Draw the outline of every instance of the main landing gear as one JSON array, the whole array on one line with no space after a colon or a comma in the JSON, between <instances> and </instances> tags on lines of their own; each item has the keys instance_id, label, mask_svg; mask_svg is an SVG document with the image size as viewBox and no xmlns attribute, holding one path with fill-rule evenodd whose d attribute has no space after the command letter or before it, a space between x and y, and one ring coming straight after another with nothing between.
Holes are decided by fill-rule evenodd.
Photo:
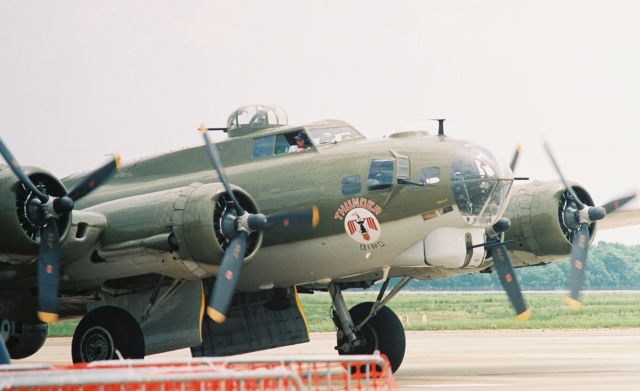
<instances>
[{"instance_id":1,"label":"main landing gear","mask_svg":"<svg viewBox=\"0 0 640 391\"><path fill-rule=\"evenodd\" d=\"M391 291L387 296L383 298L384 294L389 283L389 278L386 279L375 302L363 302L347 310L341 289L336 283L329 284L329 290L334 306L333 320L337 328L337 349L340 355L361 354L372 354L377 351L387 356L390 362L392 370L395 373L400 366L404 357L406 344L404 329L399 319L392 310L386 307L386 303L398 293L412 278L404 277Z\"/></svg>"},{"instance_id":2,"label":"main landing gear","mask_svg":"<svg viewBox=\"0 0 640 391\"><path fill-rule=\"evenodd\" d=\"M34 324L23 322L0 319L0 336L4 341L9 354L12 359L20 359L28 357L34 354L43 346L48 334L48 324Z\"/></svg>"},{"instance_id":3,"label":"main landing gear","mask_svg":"<svg viewBox=\"0 0 640 391\"><path fill-rule=\"evenodd\" d=\"M76 329L72 341L72 358L74 363L116 359L120 357L125 358L144 358L145 350L143 333L135 319L126 311L117 307L105 306L91 311L81 320Z\"/></svg>"}]
</instances>

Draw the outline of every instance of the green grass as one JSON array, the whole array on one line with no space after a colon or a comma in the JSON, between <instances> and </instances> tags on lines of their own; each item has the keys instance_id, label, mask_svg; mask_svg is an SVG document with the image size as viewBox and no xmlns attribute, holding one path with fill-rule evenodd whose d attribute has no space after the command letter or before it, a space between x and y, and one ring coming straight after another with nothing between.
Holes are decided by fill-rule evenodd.
<instances>
[{"instance_id":1,"label":"green grass","mask_svg":"<svg viewBox=\"0 0 640 391\"><path fill-rule=\"evenodd\" d=\"M389 306L401 319L407 330L457 330L480 329L570 329L640 327L640 293L585 293L583 297L584 307L580 310L571 310L563 304L564 294L544 293L530 293L525 296L529 306L533 311L533 315L528 322L517 322L513 311L504 293L457 294L426 293L419 294L400 294L390 301ZM335 330L330 318L331 304L328 294L318 293L312 295L300 295L311 331L318 332ZM64 320L50 327L49 335L54 337L61 336L72 336L78 320ZM345 298L349 307L361 302L375 300L376 294L346 294Z\"/></svg>"},{"instance_id":2,"label":"green grass","mask_svg":"<svg viewBox=\"0 0 640 391\"><path fill-rule=\"evenodd\" d=\"M48 337L69 337L73 336L74 331L79 321L80 320L63 320L49 326L49 330Z\"/></svg>"},{"instance_id":3,"label":"green grass","mask_svg":"<svg viewBox=\"0 0 640 391\"><path fill-rule=\"evenodd\" d=\"M401 294L392 299L389 306L400 318L407 330L455 330L478 329L543 329L640 327L640 293L597 293L585 293L583 299L585 306L580 310L569 309L563 304L564 295L551 293L535 293L525 296L529 306L534 311L530 320L526 322L518 322L505 294L501 293L466 294L438 294L434 293L412 294ZM330 309L330 300L327 294L301 295L311 331L333 331L334 327L329 317ZM375 294L363 294L361 295L345 295L345 299L350 307L360 302L375 300Z\"/></svg>"}]
</instances>

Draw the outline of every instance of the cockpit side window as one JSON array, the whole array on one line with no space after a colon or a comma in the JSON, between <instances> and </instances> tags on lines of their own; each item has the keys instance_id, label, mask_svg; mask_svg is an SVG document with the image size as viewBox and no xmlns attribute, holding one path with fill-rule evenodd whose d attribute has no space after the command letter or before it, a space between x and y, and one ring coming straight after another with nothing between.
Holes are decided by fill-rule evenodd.
<instances>
[{"instance_id":1,"label":"cockpit side window","mask_svg":"<svg viewBox=\"0 0 640 391\"><path fill-rule=\"evenodd\" d=\"M436 184L440 182L440 167L426 167L421 170L420 182L424 184L431 185Z\"/></svg>"},{"instance_id":2,"label":"cockpit side window","mask_svg":"<svg viewBox=\"0 0 640 391\"><path fill-rule=\"evenodd\" d=\"M276 156L278 154L287 153L291 145L285 134L280 134L276 136L275 147L275 152Z\"/></svg>"},{"instance_id":3,"label":"cockpit side window","mask_svg":"<svg viewBox=\"0 0 640 391\"><path fill-rule=\"evenodd\" d=\"M286 152L303 152L312 148L313 146L307 134L303 129L298 131L290 132L283 135L286 139L288 143L288 148Z\"/></svg>"},{"instance_id":4,"label":"cockpit side window","mask_svg":"<svg viewBox=\"0 0 640 391\"><path fill-rule=\"evenodd\" d=\"M254 139L253 152L253 159L260 158L276 155L279 155L294 152L303 152L313 148L305 131L303 130L297 130L287 133L258 137Z\"/></svg>"},{"instance_id":5,"label":"cockpit side window","mask_svg":"<svg viewBox=\"0 0 640 391\"><path fill-rule=\"evenodd\" d=\"M269 136L259 137L254 140L253 154L253 158L259 158L273 155L274 147L274 142L275 138L274 134Z\"/></svg>"},{"instance_id":6,"label":"cockpit side window","mask_svg":"<svg viewBox=\"0 0 640 391\"><path fill-rule=\"evenodd\" d=\"M325 144L333 144L350 140L361 139L365 137L350 126L333 126L335 127L309 129L309 135L314 145L319 146Z\"/></svg>"},{"instance_id":7,"label":"cockpit side window","mask_svg":"<svg viewBox=\"0 0 640 391\"><path fill-rule=\"evenodd\" d=\"M373 160L371 161L367 184L368 190L380 190L390 188L393 184L393 178L394 164L393 160Z\"/></svg>"}]
</instances>

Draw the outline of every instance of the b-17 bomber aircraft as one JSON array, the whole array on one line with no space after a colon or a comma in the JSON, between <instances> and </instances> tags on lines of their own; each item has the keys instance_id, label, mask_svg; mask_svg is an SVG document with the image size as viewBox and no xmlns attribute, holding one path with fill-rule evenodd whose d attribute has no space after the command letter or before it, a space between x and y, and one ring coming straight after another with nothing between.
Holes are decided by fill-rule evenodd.
<instances>
[{"instance_id":1,"label":"b-17 bomber aircraft","mask_svg":"<svg viewBox=\"0 0 640 391\"><path fill-rule=\"evenodd\" d=\"M382 139L369 140L345 121L327 120L299 126L288 126L286 112L276 107L256 105L240 108L230 116L226 128L201 129L205 145L122 164L117 156L95 171L59 179L40 167L21 167L6 145L0 141L0 151L8 165L0 168L0 331L12 358L23 358L36 353L46 340L48 324L60 318L82 317L72 339L73 362L130 358L190 347L193 356L223 356L306 342L310 337L298 295L328 290L332 300L338 354L364 354L379 351L388 357L395 372L402 363L406 339L401 321L386 305L411 279L436 279L483 271L497 272L519 319L527 319L531 313L520 291L513 268L544 264L569 257L572 264L570 304L578 306L588 247L597 229L640 224L640 209L621 208L634 194L597 207L586 189L565 179L547 145L547 150L561 180L542 182L513 177L518 153L507 167L480 145L447 137L442 119L436 135L423 131L398 132ZM346 289L367 288L380 281L381 287L377 300L347 308L342 293ZM208 132L225 131L229 138L216 144L210 142ZM401 277L392 289L389 285L391 277Z\"/></svg>"}]
</instances>

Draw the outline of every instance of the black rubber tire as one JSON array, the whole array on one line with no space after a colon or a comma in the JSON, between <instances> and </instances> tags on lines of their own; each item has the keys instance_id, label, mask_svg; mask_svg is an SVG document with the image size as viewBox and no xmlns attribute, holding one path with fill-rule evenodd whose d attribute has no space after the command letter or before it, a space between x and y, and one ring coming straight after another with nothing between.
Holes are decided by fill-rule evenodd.
<instances>
[{"instance_id":1,"label":"black rubber tire","mask_svg":"<svg viewBox=\"0 0 640 391\"><path fill-rule=\"evenodd\" d=\"M34 354L42 347L46 340L48 333L48 324L32 324L19 322L15 322L16 334L10 337L6 342L6 346L11 358L14 359L22 359L30 356Z\"/></svg>"},{"instance_id":2,"label":"black rubber tire","mask_svg":"<svg viewBox=\"0 0 640 391\"><path fill-rule=\"evenodd\" d=\"M348 352L344 352L339 349L339 354L371 354L378 350L382 354L386 355L390 362L392 371L396 373L402 362L405 354L406 346L406 340L403 326L396 314L389 308L385 306L378 311L376 315L369 320L361 330L362 335L366 339L366 344ZM357 325L367 317L374 302L363 302L349 309L353 322ZM347 341L346 336L338 340L338 346L343 345Z\"/></svg>"},{"instance_id":3,"label":"black rubber tire","mask_svg":"<svg viewBox=\"0 0 640 391\"><path fill-rule=\"evenodd\" d=\"M75 330L72 342L72 359L73 363L117 359L116 349L125 358L144 358L145 350L143 334L140 327L136 321L126 310L116 307L105 306L97 308L86 315L80 322Z\"/></svg>"}]
</instances>

